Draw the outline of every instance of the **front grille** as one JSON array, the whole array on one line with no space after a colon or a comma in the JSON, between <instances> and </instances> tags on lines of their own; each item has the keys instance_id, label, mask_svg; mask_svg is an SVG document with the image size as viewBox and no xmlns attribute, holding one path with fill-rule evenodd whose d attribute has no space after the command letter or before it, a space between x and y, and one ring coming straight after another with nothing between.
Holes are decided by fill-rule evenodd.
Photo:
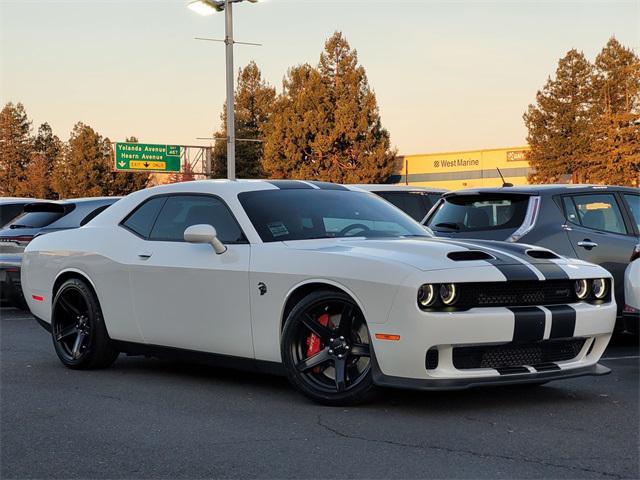
<instances>
[{"instance_id":1,"label":"front grille","mask_svg":"<svg viewBox=\"0 0 640 480\"><path fill-rule=\"evenodd\" d=\"M528 365L532 366L574 359L579 354L586 340L577 338L568 340L549 340L533 343L513 343L500 345L484 346L453 347L453 366L458 369L491 368L495 369Z\"/></svg>"},{"instance_id":2,"label":"front grille","mask_svg":"<svg viewBox=\"0 0 640 480\"><path fill-rule=\"evenodd\" d=\"M512 306L566 304L577 301L574 288L574 282L570 280L550 280L535 282L511 282L507 283L501 282L459 284L460 292L460 298L456 305L458 308Z\"/></svg>"}]
</instances>

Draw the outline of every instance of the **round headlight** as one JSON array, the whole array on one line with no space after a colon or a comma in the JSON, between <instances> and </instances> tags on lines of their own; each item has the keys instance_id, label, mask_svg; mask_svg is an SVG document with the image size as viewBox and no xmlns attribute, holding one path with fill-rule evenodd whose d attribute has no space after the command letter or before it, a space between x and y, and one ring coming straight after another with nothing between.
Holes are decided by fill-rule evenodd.
<instances>
[{"instance_id":1,"label":"round headlight","mask_svg":"<svg viewBox=\"0 0 640 480\"><path fill-rule=\"evenodd\" d=\"M575 283L575 292L578 299L582 300L586 298L588 296L589 292L589 285L587 281L588 280L582 279L580 280L576 280Z\"/></svg>"},{"instance_id":2,"label":"round headlight","mask_svg":"<svg viewBox=\"0 0 640 480\"><path fill-rule=\"evenodd\" d=\"M454 304L457 299L457 292L455 284L443 284L440 288L440 295L442 302L446 305L450 305Z\"/></svg>"},{"instance_id":3,"label":"round headlight","mask_svg":"<svg viewBox=\"0 0 640 480\"><path fill-rule=\"evenodd\" d=\"M421 308L427 308L435 302L436 298L436 294L434 286L430 284L424 284L419 288L417 297L418 303Z\"/></svg>"},{"instance_id":4,"label":"round headlight","mask_svg":"<svg viewBox=\"0 0 640 480\"><path fill-rule=\"evenodd\" d=\"M601 299L604 298L607 292L607 284L605 279L601 278L593 280L593 289L594 295L597 299Z\"/></svg>"}]
</instances>

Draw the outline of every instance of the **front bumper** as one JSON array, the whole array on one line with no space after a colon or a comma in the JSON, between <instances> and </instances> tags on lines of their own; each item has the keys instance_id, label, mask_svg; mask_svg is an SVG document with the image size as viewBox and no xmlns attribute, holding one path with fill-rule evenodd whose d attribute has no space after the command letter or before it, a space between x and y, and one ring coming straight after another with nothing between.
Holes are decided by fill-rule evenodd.
<instances>
[{"instance_id":1,"label":"front bumper","mask_svg":"<svg viewBox=\"0 0 640 480\"><path fill-rule=\"evenodd\" d=\"M425 389L459 389L483 385L540 382L585 375L601 375L608 371L597 363L610 341L616 319L616 305L614 301L600 304L578 303L559 305L520 307L488 307L474 308L464 311L422 311L416 305L416 287L401 287L395 299L386 322L368 325L375 358L373 366L375 383L382 386Z\"/></svg>"},{"instance_id":2,"label":"front bumper","mask_svg":"<svg viewBox=\"0 0 640 480\"><path fill-rule=\"evenodd\" d=\"M599 376L611 373L610 369L600 364L596 364L567 370L563 370L522 374L516 374L497 377L475 378L455 378L422 380L384 375L374 361L372 372L374 382L377 386L403 389L435 391L448 390L461 390L479 387L513 385L532 383L538 383L584 376Z\"/></svg>"}]
</instances>

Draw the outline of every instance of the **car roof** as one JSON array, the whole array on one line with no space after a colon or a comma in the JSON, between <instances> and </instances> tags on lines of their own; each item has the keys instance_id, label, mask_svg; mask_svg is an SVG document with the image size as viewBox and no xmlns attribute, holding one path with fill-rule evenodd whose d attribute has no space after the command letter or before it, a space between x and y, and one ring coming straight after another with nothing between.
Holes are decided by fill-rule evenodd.
<instances>
[{"instance_id":1,"label":"car roof","mask_svg":"<svg viewBox=\"0 0 640 480\"><path fill-rule=\"evenodd\" d=\"M19 203L35 203L48 201L46 200L38 199L22 197L0 197L0 204Z\"/></svg>"},{"instance_id":2,"label":"car roof","mask_svg":"<svg viewBox=\"0 0 640 480\"><path fill-rule=\"evenodd\" d=\"M46 203L63 205L70 204L84 204L93 202L96 203L106 203L110 201L115 202L123 197L83 197L81 198L77 198L58 200L39 200L27 203Z\"/></svg>"},{"instance_id":3,"label":"car roof","mask_svg":"<svg viewBox=\"0 0 640 480\"><path fill-rule=\"evenodd\" d=\"M199 180L162 185L145 189L144 192L152 192L155 194L163 194L197 192L205 192L210 189L215 193L226 195L235 195L239 193L266 190L312 189L327 190L345 190L360 191L360 187L353 185L343 185L334 183L311 180L256 179L238 179L234 180L222 179L211 179L209 180Z\"/></svg>"},{"instance_id":4,"label":"car roof","mask_svg":"<svg viewBox=\"0 0 640 480\"><path fill-rule=\"evenodd\" d=\"M580 193L613 190L621 190L636 193L638 193L638 189L630 187L587 184L542 184L538 185L523 185L503 187L488 187L463 189L445 193L444 196L448 197L460 195L502 194L542 195L540 194L552 195L564 193Z\"/></svg>"},{"instance_id":5,"label":"car roof","mask_svg":"<svg viewBox=\"0 0 640 480\"><path fill-rule=\"evenodd\" d=\"M395 184L350 184L346 187L356 187L371 192L383 191L414 192L424 192L441 194L448 191L445 189L441 189L430 187Z\"/></svg>"}]
</instances>

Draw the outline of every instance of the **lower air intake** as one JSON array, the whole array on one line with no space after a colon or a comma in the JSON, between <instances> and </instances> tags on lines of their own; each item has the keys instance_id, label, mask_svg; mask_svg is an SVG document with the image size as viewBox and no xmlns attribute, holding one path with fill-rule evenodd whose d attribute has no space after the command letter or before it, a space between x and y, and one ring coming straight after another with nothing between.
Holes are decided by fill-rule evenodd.
<instances>
[{"instance_id":1,"label":"lower air intake","mask_svg":"<svg viewBox=\"0 0 640 480\"><path fill-rule=\"evenodd\" d=\"M502 345L458 347L453 348L453 365L458 369L491 368L497 369L527 365L532 366L555 362L571 360L578 356L585 342L585 339L572 339L568 340L550 340L533 343L511 343Z\"/></svg>"}]
</instances>

